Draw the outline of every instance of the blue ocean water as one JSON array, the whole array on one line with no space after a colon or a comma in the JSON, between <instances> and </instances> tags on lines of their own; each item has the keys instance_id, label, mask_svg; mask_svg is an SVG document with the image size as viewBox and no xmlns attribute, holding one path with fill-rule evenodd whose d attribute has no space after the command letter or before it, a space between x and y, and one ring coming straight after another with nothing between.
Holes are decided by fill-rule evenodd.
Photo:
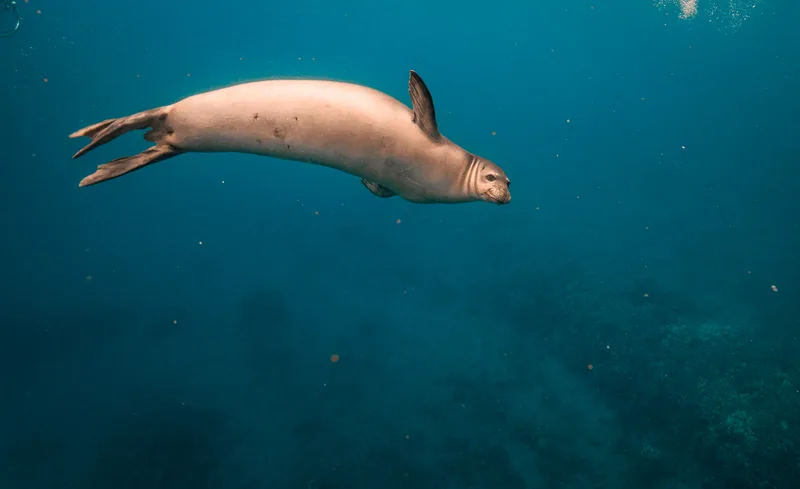
<instances>
[{"instance_id":1,"label":"blue ocean water","mask_svg":"<svg viewBox=\"0 0 800 489\"><path fill-rule=\"evenodd\" d=\"M697 0L697 14L681 15L680 2L569 0L558 2L267 2L153 1L127 2L16 0L22 19L18 33L0 40L2 256L0 324L0 488L255 489L790 488L800 477L800 318L798 121L800 64L797 1ZM187 154L90 188L76 186L96 165L148 148L140 133L129 134L74 161L70 157L87 142L66 137L88 124L172 103L193 94L253 79L307 77L335 79L370 85L406 103L410 69L421 74L433 94L440 130L454 142L501 165L513 182L511 204L422 205L374 196L353 176L316 166L241 154ZM13 11L0 9L0 29L13 27Z\"/></svg>"}]
</instances>

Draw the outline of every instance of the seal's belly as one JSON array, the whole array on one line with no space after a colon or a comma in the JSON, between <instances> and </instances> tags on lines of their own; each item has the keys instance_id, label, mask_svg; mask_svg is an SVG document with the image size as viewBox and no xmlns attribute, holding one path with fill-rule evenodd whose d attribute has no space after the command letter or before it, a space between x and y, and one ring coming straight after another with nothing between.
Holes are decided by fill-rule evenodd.
<instances>
[{"instance_id":1,"label":"seal's belly","mask_svg":"<svg viewBox=\"0 0 800 489\"><path fill-rule=\"evenodd\" d=\"M397 168L425 162L426 154L436 150L433 144L412 121L412 112L405 105L383 93L366 87L344 83L313 80L274 80L238 85L193 96L176 103L170 108L165 125L174 132L164 139L177 148L187 151L216 152L242 152L315 163L331 167L381 183L394 181Z\"/></svg>"}]
</instances>

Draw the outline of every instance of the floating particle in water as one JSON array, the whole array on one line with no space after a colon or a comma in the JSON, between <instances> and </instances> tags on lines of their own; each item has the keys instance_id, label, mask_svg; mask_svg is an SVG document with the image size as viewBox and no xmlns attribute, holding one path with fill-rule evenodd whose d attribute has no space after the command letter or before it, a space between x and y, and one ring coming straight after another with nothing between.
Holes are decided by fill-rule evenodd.
<instances>
[{"instance_id":1,"label":"floating particle in water","mask_svg":"<svg viewBox=\"0 0 800 489\"><path fill-rule=\"evenodd\" d=\"M778 292L778 289L776 285L772 285L771 288L772 291L777 292Z\"/></svg>"},{"instance_id":2,"label":"floating particle in water","mask_svg":"<svg viewBox=\"0 0 800 489\"><path fill-rule=\"evenodd\" d=\"M339 355L334 353L334 354L331 355L330 360L333 363L335 363L339 361Z\"/></svg>"}]
</instances>

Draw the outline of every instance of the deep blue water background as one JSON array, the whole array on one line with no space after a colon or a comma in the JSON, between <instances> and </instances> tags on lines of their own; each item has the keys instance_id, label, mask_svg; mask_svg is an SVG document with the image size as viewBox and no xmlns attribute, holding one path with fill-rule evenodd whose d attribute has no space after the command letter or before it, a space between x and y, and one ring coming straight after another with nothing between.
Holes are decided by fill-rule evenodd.
<instances>
[{"instance_id":1,"label":"deep blue water background","mask_svg":"<svg viewBox=\"0 0 800 489\"><path fill-rule=\"evenodd\" d=\"M20 4L24 19L19 34L0 41L2 255L0 310L0 486L6 488L302 488L609 488L790 487L800 474L800 374L797 164L800 61L797 1L763 1L738 30L698 17L688 21L649 2L282 2L64 2L33 0ZM420 205L372 196L355 177L318 167L240 154L188 154L101 185L79 189L76 183L98 164L148 147L138 135L128 135L73 162L69 157L86 142L66 139L68 134L90 123L168 104L189 95L243 81L272 77L323 77L367 84L406 102L408 69L419 71L434 96L440 130L456 143L501 165L513 181L513 204Z\"/></svg>"}]
</instances>

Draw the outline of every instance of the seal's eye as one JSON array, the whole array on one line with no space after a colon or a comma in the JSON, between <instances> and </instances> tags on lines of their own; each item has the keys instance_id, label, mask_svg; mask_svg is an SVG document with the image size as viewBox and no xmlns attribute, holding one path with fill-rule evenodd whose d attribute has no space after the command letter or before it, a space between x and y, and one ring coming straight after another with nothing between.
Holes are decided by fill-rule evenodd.
<instances>
[{"instance_id":1,"label":"seal's eye","mask_svg":"<svg viewBox=\"0 0 800 489\"><path fill-rule=\"evenodd\" d=\"M511 182L509 179L507 182L507 187L509 187L510 189Z\"/></svg>"},{"instance_id":2,"label":"seal's eye","mask_svg":"<svg viewBox=\"0 0 800 489\"><path fill-rule=\"evenodd\" d=\"M490 174L486 176L486 179L491 182L495 181L496 177L494 176L496 175Z\"/></svg>"}]
</instances>

